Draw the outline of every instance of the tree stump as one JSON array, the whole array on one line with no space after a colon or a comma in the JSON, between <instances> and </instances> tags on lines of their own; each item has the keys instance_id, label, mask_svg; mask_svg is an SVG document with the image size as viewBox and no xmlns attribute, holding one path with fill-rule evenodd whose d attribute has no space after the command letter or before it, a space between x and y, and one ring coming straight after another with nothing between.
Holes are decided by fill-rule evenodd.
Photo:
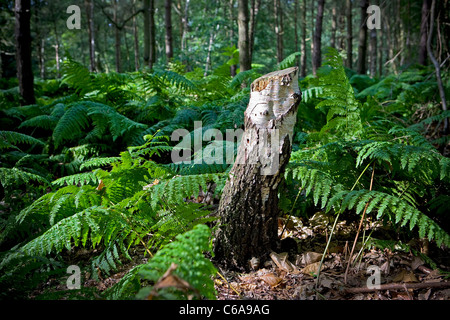
<instances>
[{"instance_id":1,"label":"tree stump","mask_svg":"<svg viewBox=\"0 0 450 320\"><path fill-rule=\"evenodd\" d=\"M301 99L301 92L298 86L298 68L294 67L267 74L255 80L251 85L251 94L249 103L245 113L245 128L235 162L230 172L219 204L218 213L220 220L214 243L215 259L229 268L243 270L248 269L248 261L254 257L263 261L276 246L278 235L277 231L279 210L278 205L278 186L284 177L283 173L290 158L292 148L293 132L297 116L297 109Z\"/></svg>"}]
</instances>

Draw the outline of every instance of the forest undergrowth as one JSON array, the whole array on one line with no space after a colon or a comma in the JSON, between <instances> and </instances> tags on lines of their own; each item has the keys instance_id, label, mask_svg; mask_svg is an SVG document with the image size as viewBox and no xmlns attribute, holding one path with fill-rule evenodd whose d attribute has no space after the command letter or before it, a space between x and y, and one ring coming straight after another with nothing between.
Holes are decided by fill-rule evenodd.
<instances>
[{"instance_id":1,"label":"forest undergrowth","mask_svg":"<svg viewBox=\"0 0 450 320\"><path fill-rule=\"evenodd\" d=\"M271 254L271 260L252 265L253 270L246 274L225 270L211 262L213 234L218 222L215 214L230 164L214 163L214 150L237 151L238 143L220 140L204 141L201 150L192 150L192 157L201 160L193 164L172 163L171 154L178 144L171 139L172 132L182 128L191 139L213 128L225 134L227 129L243 128L244 114L249 98L249 84L260 75L261 68L254 68L231 77L227 62L205 77L201 68L185 73L182 63L172 63L166 70L126 73L93 73L72 58L65 61L62 80L37 81L37 104L19 107L18 87L13 83L0 92L0 284L0 299L233 299L243 298L276 299L448 299L450 228L448 205L450 198L449 137L442 132L442 123L450 114L441 110L432 68L415 65L382 78L370 78L343 67L341 53L329 48L324 65L315 76L309 75L299 80L302 96L294 137L292 155L279 191L280 204L279 233L282 239L280 250ZM359 290L368 278L367 269L371 265L379 266L382 284L392 288L379 292ZM74 265L81 269L81 288L72 290L67 289L67 268ZM294 66L297 56L296 52L279 64L278 69ZM450 94L450 77L444 76L445 91ZM412 287L398 291L394 285L399 283ZM434 287L419 286L430 281ZM196 128L195 121L201 121L202 127Z\"/></svg>"}]
</instances>

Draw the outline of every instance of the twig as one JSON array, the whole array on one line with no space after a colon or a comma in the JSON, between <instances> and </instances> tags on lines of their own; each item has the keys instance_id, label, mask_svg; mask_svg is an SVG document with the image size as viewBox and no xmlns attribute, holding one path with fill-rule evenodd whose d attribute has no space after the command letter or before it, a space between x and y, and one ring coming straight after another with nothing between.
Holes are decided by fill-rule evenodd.
<instances>
[{"instance_id":1,"label":"twig","mask_svg":"<svg viewBox=\"0 0 450 320\"><path fill-rule=\"evenodd\" d=\"M366 293L375 291L394 290L414 289L435 288L442 289L450 287L450 280L445 282L434 282L412 283L392 283L379 285L378 288L361 287L355 288L346 288L344 292L351 293Z\"/></svg>"},{"instance_id":2,"label":"twig","mask_svg":"<svg viewBox=\"0 0 450 320\"><path fill-rule=\"evenodd\" d=\"M315 289L317 289L320 283L320 273L323 263L325 257L329 247L333 234L341 213L342 213L342 207L341 207L338 212L335 219L331 232L322 256L317 272L317 277L315 285ZM354 190L354 189L365 172L373 161L373 159L364 169L355 182L353 186L350 191L350 192Z\"/></svg>"},{"instance_id":3,"label":"twig","mask_svg":"<svg viewBox=\"0 0 450 320\"><path fill-rule=\"evenodd\" d=\"M368 201L365 206L361 219L354 242L352 248L347 265L344 277L344 282L346 285L347 281L347 276L350 265L352 262L353 254L359 235L365 216L366 211L370 202L371 201ZM371 179L370 186L369 190L372 191L374 177L375 167L375 162L374 162Z\"/></svg>"},{"instance_id":4,"label":"twig","mask_svg":"<svg viewBox=\"0 0 450 320\"><path fill-rule=\"evenodd\" d=\"M242 297L238 291L232 286L222 274L218 271L217 272L217 273L227 284L241 299Z\"/></svg>"}]
</instances>

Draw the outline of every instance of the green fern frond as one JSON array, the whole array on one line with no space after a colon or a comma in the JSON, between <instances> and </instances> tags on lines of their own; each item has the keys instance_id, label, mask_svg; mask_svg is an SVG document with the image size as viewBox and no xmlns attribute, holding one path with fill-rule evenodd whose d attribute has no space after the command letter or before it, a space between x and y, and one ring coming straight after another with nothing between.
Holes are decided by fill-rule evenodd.
<instances>
[{"instance_id":1,"label":"green fern frond","mask_svg":"<svg viewBox=\"0 0 450 320\"><path fill-rule=\"evenodd\" d=\"M278 65L278 70L281 70L295 66L296 61L298 56L300 56L303 54L300 52L294 52L282 60Z\"/></svg>"},{"instance_id":2,"label":"green fern frond","mask_svg":"<svg viewBox=\"0 0 450 320\"><path fill-rule=\"evenodd\" d=\"M47 179L40 175L33 173L28 172L18 168L0 168L0 182L5 188L14 184L25 184L31 181L36 181L47 185L49 182Z\"/></svg>"},{"instance_id":3,"label":"green fern frond","mask_svg":"<svg viewBox=\"0 0 450 320\"><path fill-rule=\"evenodd\" d=\"M18 144L37 145L44 146L44 142L31 136L17 132L13 131L0 131L0 149L13 148Z\"/></svg>"},{"instance_id":4,"label":"green fern frond","mask_svg":"<svg viewBox=\"0 0 450 320\"><path fill-rule=\"evenodd\" d=\"M107 157L103 158L93 158L88 160L84 162L80 165L80 170L95 168L96 168L111 164L116 163L120 160L120 157Z\"/></svg>"},{"instance_id":5,"label":"green fern frond","mask_svg":"<svg viewBox=\"0 0 450 320\"><path fill-rule=\"evenodd\" d=\"M213 264L204 256L204 252L211 251L210 242L209 240L211 233L207 226L201 224L196 226L191 230L177 236L175 241L168 244L156 253L154 257L142 268L138 272L143 279L156 282L168 269L174 262L177 266L173 273L189 283L194 288L198 291L200 295L207 299L216 299L216 294L212 277L217 271ZM142 298L146 298L152 288L148 287L140 290L138 297Z\"/></svg>"},{"instance_id":6,"label":"green fern frond","mask_svg":"<svg viewBox=\"0 0 450 320\"><path fill-rule=\"evenodd\" d=\"M81 185L79 186L95 183L93 184L98 184L98 179L95 174L95 172L84 172L86 173L81 173L63 177L56 180L51 183L54 185L58 186L71 185L69 184L76 185Z\"/></svg>"},{"instance_id":7,"label":"green fern frond","mask_svg":"<svg viewBox=\"0 0 450 320\"><path fill-rule=\"evenodd\" d=\"M89 126L88 109L82 104L75 104L67 107L66 111L62 117L59 120L53 132L52 136L56 146L60 145L64 140L69 140L73 138L77 135L83 133L83 130Z\"/></svg>"}]
</instances>

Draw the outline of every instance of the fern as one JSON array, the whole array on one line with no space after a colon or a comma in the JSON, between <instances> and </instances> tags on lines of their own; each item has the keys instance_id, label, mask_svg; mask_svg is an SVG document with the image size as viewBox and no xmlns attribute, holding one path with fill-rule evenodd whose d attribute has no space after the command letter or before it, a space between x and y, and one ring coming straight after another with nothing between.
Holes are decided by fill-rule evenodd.
<instances>
[{"instance_id":1,"label":"fern","mask_svg":"<svg viewBox=\"0 0 450 320\"><path fill-rule=\"evenodd\" d=\"M207 299L216 299L216 294L212 277L217 271L211 262L204 257L204 252L209 252L211 249L209 240L211 233L207 226L200 224L189 231L177 236L175 241L168 244L155 255L144 267L139 270L139 274L143 279L155 282L168 270L172 263L176 264L176 268L174 274L186 281L203 297ZM138 298L146 298L150 293L153 287L144 287L138 294ZM186 298L186 293L178 292L173 292L178 295L170 297L177 297Z\"/></svg>"},{"instance_id":2,"label":"fern","mask_svg":"<svg viewBox=\"0 0 450 320\"><path fill-rule=\"evenodd\" d=\"M302 53L300 52L294 52L281 61L278 65L278 70L282 70L291 67L293 67L295 64L298 56L301 56Z\"/></svg>"},{"instance_id":3,"label":"fern","mask_svg":"<svg viewBox=\"0 0 450 320\"><path fill-rule=\"evenodd\" d=\"M81 173L64 177L58 179L52 182L52 184L58 186L62 186L66 184L70 184L81 185L90 184L95 183L93 184L98 184L98 178L96 177L94 172L88 172L84 173Z\"/></svg>"},{"instance_id":4,"label":"fern","mask_svg":"<svg viewBox=\"0 0 450 320\"><path fill-rule=\"evenodd\" d=\"M306 197L311 198L314 205L319 205L327 211L341 212L345 211L361 214L366 207L366 214L373 214L376 219L388 221L399 227L417 231L419 236L435 240L438 245L450 246L450 237L432 218L432 211L440 207L439 202L430 206L428 211L426 205L434 196L429 187L434 185L437 192L445 189L449 181L449 160L441 155L434 147L420 132L420 126L407 127L397 121L385 119L381 121L375 114L382 107L372 99L363 104L355 99L355 94L345 74L339 54L333 49L327 53L327 65L320 69L319 78L310 80L311 92L318 92L317 98L311 101L318 101L316 107L327 112L327 123L320 130L319 134L313 132L308 134L304 148L292 153L290 162L286 170L286 181L298 181ZM370 181L367 174L363 175L362 167L368 168L371 163L376 163L374 191L367 191Z\"/></svg>"},{"instance_id":5,"label":"fern","mask_svg":"<svg viewBox=\"0 0 450 320\"><path fill-rule=\"evenodd\" d=\"M185 198L189 198L192 196L197 197L201 187L204 191L208 189L208 183L211 182L221 183L222 179L226 179L225 174L205 174L182 176L175 176L168 180L161 180L155 185L150 186L146 188L151 194L152 199L151 203L154 208L158 207L161 200L168 204L179 204L183 203Z\"/></svg>"},{"instance_id":6,"label":"fern","mask_svg":"<svg viewBox=\"0 0 450 320\"><path fill-rule=\"evenodd\" d=\"M5 188L12 185L17 184L25 184L31 181L36 181L45 184L49 184L47 179L41 175L33 173L28 172L18 168L0 168L0 182Z\"/></svg>"},{"instance_id":7,"label":"fern","mask_svg":"<svg viewBox=\"0 0 450 320\"><path fill-rule=\"evenodd\" d=\"M18 148L15 145L19 144L36 145L44 146L44 142L28 135L12 131L0 131L0 149L14 148Z\"/></svg>"}]
</instances>

